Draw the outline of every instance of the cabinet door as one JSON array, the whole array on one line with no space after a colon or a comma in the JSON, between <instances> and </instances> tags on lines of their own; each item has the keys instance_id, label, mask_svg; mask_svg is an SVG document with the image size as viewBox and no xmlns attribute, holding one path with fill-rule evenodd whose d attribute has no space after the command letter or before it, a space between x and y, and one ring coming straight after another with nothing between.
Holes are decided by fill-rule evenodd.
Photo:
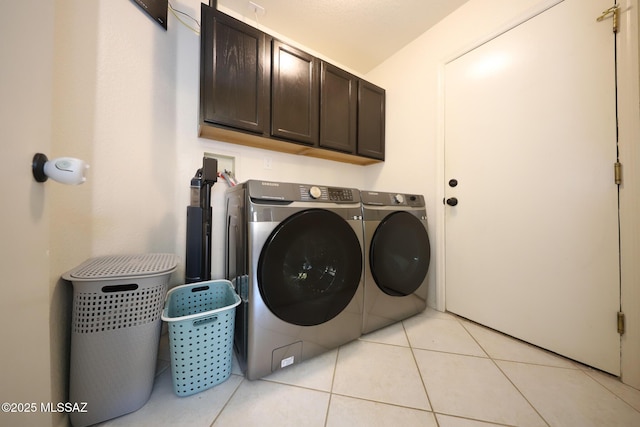
<instances>
[{"instance_id":1,"label":"cabinet door","mask_svg":"<svg viewBox=\"0 0 640 427\"><path fill-rule=\"evenodd\" d=\"M320 136L319 147L354 153L356 148L357 114L357 78L349 73L323 61L321 67L320 127Z\"/></svg>"},{"instance_id":2,"label":"cabinet door","mask_svg":"<svg viewBox=\"0 0 640 427\"><path fill-rule=\"evenodd\" d=\"M272 136L310 145L317 145L319 137L319 93L318 60L309 54L289 46L274 39L272 50L272 80L271 103L271 116L272 120L271 131Z\"/></svg>"},{"instance_id":3,"label":"cabinet door","mask_svg":"<svg viewBox=\"0 0 640 427\"><path fill-rule=\"evenodd\" d=\"M358 93L358 141L357 154L363 156L384 160L385 144L385 90L360 79Z\"/></svg>"},{"instance_id":4,"label":"cabinet door","mask_svg":"<svg viewBox=\"0 0 640 427\"><path fill-rule=\"evenodd\" d=\"M202 47L201 58L201 101L203 121L261 134L267 133L268 119L268 96L269 68L264 66L268 60L265 34L260 31L203 4L202 9L202 21L203 19L201 42Z\"/></svg>"}]
</instances>

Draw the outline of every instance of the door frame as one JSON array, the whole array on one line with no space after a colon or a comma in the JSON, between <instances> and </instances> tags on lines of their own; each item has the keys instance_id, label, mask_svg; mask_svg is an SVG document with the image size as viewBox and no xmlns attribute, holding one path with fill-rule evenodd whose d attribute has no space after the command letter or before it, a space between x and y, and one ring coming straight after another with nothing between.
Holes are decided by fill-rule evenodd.
<instances>
[{"instance_id":1,"label":"door frame","mask_svg":"<svg viewBox=\"0 0 640 427\"><path fill-rule=\"evenodd\" d=\"M640 390L640 366L636 363L640 358L640 303L640 266L634 260L640 259L640 181L640 173L635 172L640 169L640 105L639 52L640 44L638 40L640 15L638 8L640 0L617 0L620 10L620 31L617 36L619 138L620 161L623 165L623 184L620 188L621 279L621 305L626 317L626 330L621 341L621 377L623 382ZM445 57L438 65L438 119L436 149L437 162L436 201L444 200L446 188L445 165L445 87L446 65L454 60L553 7L565 0L541 0L537 5L487 34ZM436 256L434 260L436 265L436 294L435 308L440 311L446 310L445 205L436 202Z\"/></svg>"},{"instance_id":2,"label":"door frame","mask_svg":"<svg viewBox=\"0 0 640 427\"><path fill-rule=\"evenodd\" d=\"M640 321L640 267L637 262L640 257L640 173L640 146L640 108L639 23L640 19L639 0L617 0L620 7L620 30L617 41L619 142L620 161L623 165L623 183L620 188L621 277L621 306L626 318L626 330L621 339L621 359L622 381L640 390Z\"/></svg>"}]
</instances>

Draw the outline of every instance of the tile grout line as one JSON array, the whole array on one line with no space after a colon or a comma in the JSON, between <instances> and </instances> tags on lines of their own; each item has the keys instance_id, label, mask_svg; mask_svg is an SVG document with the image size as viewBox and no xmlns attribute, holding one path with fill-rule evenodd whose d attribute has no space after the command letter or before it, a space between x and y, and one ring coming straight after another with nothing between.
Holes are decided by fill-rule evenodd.
<instances>
[{"instance_id":1,"label":"tile grout line","mask_svg":"<svg viewBox=\"0 0 640 427\"><path fill-rule=\"evenodd\" d=\"M473 418L465 416L453 414L442 412L433 412L434 414L443 415L449 417L460 419L472 421L484 424L489 424L504 427L519 427L514 424L505 424L500 422L494 421L488 421L483 419Z\"/></svg>"},{"instance_id":2,"label":"tile grout line","mask_svg":"<svg viewBox=\"0 0 640 427\"><path fill-rule=\"evenodd\" d=\"M307 387L265 379L260 379L266 382L285 385L297 388L315 391L328 392L329 397L325 413L324 426L329 426L328 420L334 396L341 396L362 401L368 401L373 403L394 406L418 411L431 413L436 425L441 426L437 415L449 416L457 418L486 422L486 420L475 419L453 414L449 414L435 411L421 371L416 360L415 350L429 351L454 355L472 357L479 359L490 359L494 365L517 391L521 396L540 417L546 425L550 425L545 418L516 385L496 361L499 361L566 370L577 370L588 376L593 382L604 388L615 397L621 400L636 412L640 412L619 395L586 371L573 367L554 366L541 363L522 362L515 360L496 358L492 357L484 348L469 329L455 314L451 320L457 320L463 329L482 350L485 356L472 355L428 349L414 348L408 336L406 324L401 320L402 330L408 345L371 341L360 338L359 341L399 348L409 348L412 353L412 357L425 392L430 409L429 411L422 409L354 396L334 392L339 357L342 349L346 344L339 346L336 350L336 356L333 362L333 370L329 390L321 390L311 387ZM242 379L213 420L211 426L215 424L236 394L246 378L241 375Z\"/></svg>"},{"instance_id":3,"label":"tile grout line","mask_svg":"<svg viewBox=\"0 0 640 427\"><path fill-rule=\"evenodd\" d=\"M460 321L458 317L455 318L458 322L480 348L487 354L488 358L493 364L502 374L517 391L522 397L530 406L540 417L547 426L552 427L549 423L545 418L533 404L529 400L524 394L516 385L511 379L500 367L491 355L484 348L471 332L465 327L464 323Z\"/></svg>"},{"instance_id":4,"label":"tile grout line","mask_svg":"<svg viewBox=\"0 0 640 427\"><path fill-rule=\"evenodd\" d=\"M402 405L379 401L337 393L334 394L360 400L403 408L433 413L437 425L440 425L436 415L438 414L462 419L466 419L486 423L491 423L508 427L513 425L507 424L497 423L493 421L489 421L481 419L475 419L454 414L450 414L434 410L430 397L416 359L414 350L438 353L442 354L475 358L478 359L491 360L495 364L492 359L482 346L481 347L472 335L472 338L480 347L484 354L483 356L470 354L459 353L448 351L418 348L412 346L405 328L404 321L399 321L402 323L403 331L407 340L408 346L402 345L368 340L360 338L360 341L386 346L401 348L408 348L411 350L413 359L416 366L431 409L429 411ZM533 408L535 412L539 414L547 426L548 424L528 400L522 396L529 405ZM449 320L458 321L457 317ZM468 331L464 327L465 332L471 335ZM507 376L500 370L505 377ZM521 395L523 394L516 388ZM510 383L513 384L507 377Z\"/></svg>"},{"instance_id":5,"label":"tile grout line","mask_svg":"<svg viewBox=\"0 0 640 427\"><path fill-rule=\"evenodd\" d=\"M414 347L412 346L405 328L404 321L401 322L410 348L419 373L431 408L431 412L434 416L437 426L441 426L437 416L438 414L456 418L485 423L489 423L509 427L513 427L513 425L500 423L479 419L441 412L435 410L432 404L421 372L418 366L417 361L415 358ZM472 337L474 340L485 354L485 356L474 355L451 352L447 352L438 350L415 348L417 350L434 352L443 354L447 354L459 356L471 357L479 359L492 359L482 346ZM470 335L471 335L465 328L463 329ZM451 320L458 320L457 317ZM525 400L533 407L526 399ZM446 318L441 320L447 320Z\"/></svg>"},{"instance_id":6,"label":"tile grout line","mask_svg":"<svg viewBox=\"0 0 640 427\"><path fill-rule=\"evenodd\" d=\"M434 419L437 427L441 426L435 414L435 411L432 403L423 377L420 368L416 359L415 353L405 327L404 321L400 321L402 328L404 334L408 344L410 352L422 384L424 389L428 404Z\"/></svg>"},{"instance_id":7,"label":"tile grout line","mask_svg":"<svg viewBox=\"0 0 640 427\"><path fill-rule=\"evenodd\" d=\"M604 384L591 375L589 375L588 371L580 371L585 375L591 380L602 387L610 393L616 398L620 400L636 412L640 413L640 410L636 409L634 406L629 403L621 396L616 393ZM625 383L620 383L623 384Z\"/></svg>"},{"instance_id":8,"label":"tile grout line","mask_svg":"<svg viewBox=\"0 0 640 427\"><path fill-rule=\"evenodd\" d=\"M475 338L470 330L465 327L465 321L480 326L521 343L532 347L556 356L571 363L572 367L529 362L499 358L495 358L489 355L489 358L497 365L496 361L501 361L505 362L531 366L537 366L552 369L558 369L581 372L582 373L612 394L616 398L620 400L636 412L640 413L640 409L637 409L624 398L595 377L589 374L590 371L599 372L599 369L584 365L577 361L529 343L514 337L512 337L501 332L461 317L454 314L454 317L472 337L481 348L485 350ZM508 375L498 366L502 373L509 379ZM611 375L604 371L602 375ZM583 366L589 369L581 368ZM625 385L620 381L620 384Z\"/></svg>"},{"instance_id":9,"label":"tile grout line","mask_svg":"<svg viewBox=\"0 0 640 427\"><path fill-rule=\"evenodd\" d=\"M573 367L551 365L551 364L538 363L514 360L489 357L495 360L510 362L536 366L541 366L553 368L557 368L583 371L584 369L579 366L584 366L590 369L593 369L586 365L562 355L523 340L509 335L505 333L461 316L451 313L454 317L465 329L473 338L473 333L465 327L465 322L487 330L488 331L499 335L513 341L540 351L564 360L570 363ZM478 344L480 343L476 340Z\"/></svg>"},{"instance_id":10,"label":"tile grout line","mask_svg":"<svg viewBox=\"0 0 640 427\"><path fill-rule=\"evenodd\" d=\"M397 408L406 409L419 412L423 412L435 414L435 411L429 410L418 408L412 406L408 406L396 403L387 402L376 400L369 398L359 397L351 395L339 393L332 393L336 396L344 397L350 399L377 404L394 407Z\"/></svg>"},{"instance_id":11,"label":"tile grout line","mask_svg":"<svg viewBox=\"0 0 640 427\"><path fill-rule=\"evenodd\" d=\"M216 422L222 414L227 407L229 403L233 398L239 389L240 387L244 382L244 381L248 381L244 375L243 375L241 380L238 384L234 391L230 395L229 397L218 413L214 418L209 427L213 427Z\"/></svg>"},{"instance_id":12,"label":"tile grout line","mask_svg":"<svg viewBox=\"0 0 640 427\"><path fill-rule=\"evenodd\" d=\"M327 427L328 420L331 403L333 399L334 392L333 391L335 382L335 378L337 370L338 360L342 346L341 344L337 349L336 354L336 358L334 364L333 374L331 380L331 384L329 394L329 399L325 416L325 419L324 426Z\"/></svg>"}]
</instances>

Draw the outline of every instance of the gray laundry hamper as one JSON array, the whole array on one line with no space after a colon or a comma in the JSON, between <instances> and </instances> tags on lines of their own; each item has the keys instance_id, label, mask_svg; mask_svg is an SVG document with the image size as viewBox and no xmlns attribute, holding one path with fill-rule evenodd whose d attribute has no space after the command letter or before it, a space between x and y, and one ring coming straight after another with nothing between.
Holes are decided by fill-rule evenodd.
<instances>
[{"instance_id":1,"label":"gray laundry hamper","mask_svg":"<svg viewBox=\"0 0 640 427\"><path fill-rule=\"evenodd\" d=\"M148 401L153 386L161 327L161 315L170 275L176 269L177 257L171 254L153 254L107 256L90 259L61 277L73 283L73 304L71 340L69 402L86 402L86 412L74 412L69 415L73 426L82 427L120 416L138 409Z\"/></svg>"}]
</instances>

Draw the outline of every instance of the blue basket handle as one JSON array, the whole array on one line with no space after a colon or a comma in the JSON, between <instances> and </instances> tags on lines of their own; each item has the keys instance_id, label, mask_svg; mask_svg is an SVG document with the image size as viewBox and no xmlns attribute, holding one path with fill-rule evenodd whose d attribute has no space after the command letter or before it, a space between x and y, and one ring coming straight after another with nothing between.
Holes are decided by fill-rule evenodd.
<instances>
[{"instance_id":1,"label":"blue basket handle","mask_svg":"<svg viewBox=\"0 0 640 427\"><path fill-rule=\"evenodd\" d=\"M218 317L217 315L213 315L211 316L194 320L193 323L193 327L197 327L205 324L212 323L217 321Z\"/></svg>"}]
</instances>

